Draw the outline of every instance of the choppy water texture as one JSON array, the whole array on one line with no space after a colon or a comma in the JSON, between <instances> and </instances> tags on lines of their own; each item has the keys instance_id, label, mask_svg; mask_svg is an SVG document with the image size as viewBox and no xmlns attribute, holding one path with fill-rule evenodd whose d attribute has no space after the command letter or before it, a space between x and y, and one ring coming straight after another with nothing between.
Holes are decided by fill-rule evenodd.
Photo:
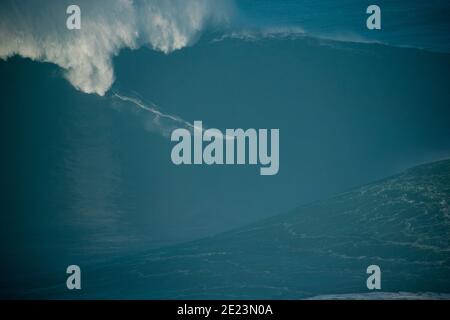
<instances>
[{"instance_id":1,"label":"choppy water texture","mask_svg":"<svg viewBox=\"0 0 450 320\"><path fill-rule=\"evenodd\" d=\"M281 215L226 233L181 245L156 250L115 260L105 264L86 269L84 273L86 286L82 291L73 295L59 286L30 293L30 297L126 298L187 299L211 298L230 299L260 299L337 298L392 299L400 298L431 299L445 298L450 288L450 251L449 247L450 221L450 161L446 160L413 168L393 177L341 194L330 199L303 206L287 214ZM382 271L382 293L367 294L365 269L372 264L378 264Z\"/></svg>"}]
</instances>

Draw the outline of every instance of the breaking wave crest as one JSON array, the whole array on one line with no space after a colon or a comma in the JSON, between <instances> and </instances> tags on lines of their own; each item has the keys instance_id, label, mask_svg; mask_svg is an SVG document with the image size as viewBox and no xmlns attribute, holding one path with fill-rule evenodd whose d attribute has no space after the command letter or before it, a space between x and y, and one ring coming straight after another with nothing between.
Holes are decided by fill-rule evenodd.
<instances>
[{"instance_id":1,"label":"breaking wave crest","mask_svg":"<svg viewBox=\"0 0 450 320\"><path fill-rule=\"evenodd\" d=\"M225 0L210 1L206 0L134 0L105 0L95 1L81 0L77 2L81 10L81 30L68 30L66 26L66 9L71 3L67 1L25 1L4 1L0 3L0 58L5 59L14 55L18 55L38 61L54 63L62 68L68 81L79 90L86 93L95 93L102 96L108 91L114 81L114 70L111 59L123 48L137 49L142 46L148 46L155 50L167 53L180 49L193 43L203 30L209 26L224 26L232 19L234 10L232 2Z\"/></svg>"}]
</instances>

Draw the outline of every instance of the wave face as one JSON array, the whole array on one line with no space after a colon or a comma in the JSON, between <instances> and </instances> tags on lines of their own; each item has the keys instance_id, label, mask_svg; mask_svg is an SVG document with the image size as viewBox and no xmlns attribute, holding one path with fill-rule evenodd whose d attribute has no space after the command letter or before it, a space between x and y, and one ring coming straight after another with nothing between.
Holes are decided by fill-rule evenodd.
<instances>
[{"instance_id":1,"label":"wave face","mask_svg":"<svg viewBox=\"0 0 450 320\"><path fill-rule=\"evenodd\" d=\"M98 1L82 0L77 2L81 10L82 24L80 30L67 30L65 9L73 2L67 1L11 1L1 1L0 8L0 58L4 59L16 54L34 60L54 63L62 68L71 84L83 92L104 95L114 81L114 72L111 58L124 48L136 48L147 45L156 50L168 53L191 44L206 26L226 24L232 17L232 2L225 0L212 1L202 0L169 0L165 1L153 0L102 0Z\"/></svg>"},{"instance_id":2,"label":"wave face","mask_svg":"<svg viewBox=\"0 0 450 320\"><path fill-rule=\"evenodd\" d=\"M125 50L113 60L118 92L136 91L142 97L126 101L77 92L66 80L53 76L59 67L16 58L0 62L2 109L2 136L6 141L2 169L5 212L0 218L3 263L0 295L10 297L23 294L22 288L42 288L51 283L44 273L60 274L60 284L65 283L65 268L76 261L82 266L154 248L197 239L241 226L295 207L392 174L412 165L449 157L449 92L450 56L445 54L371 44L346 43L309 38L299 33L286 35L224 39L219 35L203 38L193 46L168 54L146 49ZM126 265L149 280L140 286L135 275L112 269L99 285L98 295L113 296L113 287L122 285L107 282L118 275L130 284L128 296L163 297L180 297L183 288L197 290L189 285L195 277L206 280L212 298L220 293L232 296L238 284L227 279L243 280L257 263L248 259L248 253L268 269L254 269L256 275L273 272L265 278L249 278L243 292L245 296L283 296L307 297L329 293L328 288L306 278L312 267L329 275L330 286L340 288L339 279L328 266L336 261L338 271L347 261L360 279L344 283L343 290L350 293L363 291L365 272L358 273L378 256L383 270L400 274L400 265L409 275L385 290L448 292L448 282L439 286L438 279L448 277L446 265L425 265L421 246L428 245L442 251L448 240L447 225L419 227L412 231L405 246L369 242L367 249L354 249L349 236L386 232L399 207L393 204L402 190L401 183L385 201L385 218L334 230L331 226L338 219L332 215L341 207L331 202L316 218L298 223L297 229L312 229L310 235L319 237L314 253L294 254L286 242L275 245L290 234L274 228L270 236L255 235L254 242L249 241L243 255L235 243L246 241L240 232L233 233L237 240L220 240L210 252L202 245L200 253L210 254L204 258L188 244L185 257L170 249L149 253L150 259L166 259L170 264L146 262L147 255L135 257L136 266ZM269 181L259 176L253 166L174 167L170 160L171 144L154 133L157 110L149 101L162 108L165 115L177 115L189 123L201 119L210 128L280 128L282 139L280 172ZM211 260L209 256L219 259L207 278L195 271ZM354 202L362 208L382 210L368 196L366 204ZM313 242L292 237L293 244L301 250ZM387 238L393 241L401 222L398 217ZM410 248L413 256L406 257L413 267L391 259L404 257ZM434 215L412 211L422 223ZM328 235L341 238L341 248L326 240ZM223 270L237 263L233 276ZM150 279L167 281L167 286L159 286ZM322 244L333 252L317 252ZM344 208L351 209L351 199L347 198ZM356 221L357 211L346 216ZM287 265L270 265L270 261L279 261ZM398 247L405 249L399 254L391 252ZM171 273L167 278L158 278L160 273ZM183 277L183 270L190 270L191 276ZM40 291L33 296L42 297L47 293ZM353 254L366 257L358 261ZM286 277L277 283L278 274ZM230 256L221 253L234 250Z\"/></svg>"}]
</instances>

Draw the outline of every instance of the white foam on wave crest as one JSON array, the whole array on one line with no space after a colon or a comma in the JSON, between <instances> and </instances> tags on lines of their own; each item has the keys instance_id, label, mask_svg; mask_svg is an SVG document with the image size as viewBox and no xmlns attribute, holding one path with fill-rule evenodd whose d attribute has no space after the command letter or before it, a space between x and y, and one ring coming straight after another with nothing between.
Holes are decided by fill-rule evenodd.
<instances>
[{"instance_id":1,"label":"white foam on wave crest","mask_svg":"<svg viewBox=\"0 0 450 320\"><path fill-rule=\"evenodd\" d=\"M65 76L72 85L83 92L104 95L114 82L114 71L111 59L123 48L135 49L146 45L161 52L168 53L192 44L202 31L209 26L219 26L228 24L233 16L234 8L232 0L99 0L95 1L85 0L75 1L81 9L81 30L68 30L66 26L66 8L73 2L44 0L40 1L23 0L21 1L7 0L0 2L0 58L5 59L17 55L39 61L55 63L64 70Z\"/></svg>"}]
</instances>

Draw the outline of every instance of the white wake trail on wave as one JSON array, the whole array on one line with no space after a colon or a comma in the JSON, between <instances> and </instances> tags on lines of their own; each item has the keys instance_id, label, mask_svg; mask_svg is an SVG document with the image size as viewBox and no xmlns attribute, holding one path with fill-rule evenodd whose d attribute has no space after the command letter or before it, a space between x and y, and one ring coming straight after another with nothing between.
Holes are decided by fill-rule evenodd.
<instances>
[{"instance_id":1,"label":"white wake trail on wave","mask_svg":"<svg viewBox=\"0 0 450 320\"><path fill-rule=\"evenodd\" d=\"M188 128L195 128L195 126L191 123L187 121L180 118L180 117L164 113L159 110L157 105L151 103L151 105L147 105L145 104L140 100L136 98L121 95L115 92L113 92L113 97L115 97L123 101L132 103L134 105L142 109L152 113L157 117L168 119L181 125Z\"/></svg>"},{"instance_id":2,"label":"white wake trail on wave","mask_svg":"<svg viewBox=\"0 0 450 320\"><path fill-rule=\"evenodd\" d=\"M196 131L197 132L204 135L209 138L207 128L203 127L205 126L199 127L193 123L185 120L178 116L162 112L162 108L152 102L146 103L139 99L135 97L128 96L112 91L112 97L119 100L130 104L133 106L150 113L153 116L151 129L158 132L165 137L170 137L171 133L174 129L180 128L184 128L192 132ZM235 138L233 136L229 136L225 134L222 138L226 140Z\"/></svg>"}]
</instances>

